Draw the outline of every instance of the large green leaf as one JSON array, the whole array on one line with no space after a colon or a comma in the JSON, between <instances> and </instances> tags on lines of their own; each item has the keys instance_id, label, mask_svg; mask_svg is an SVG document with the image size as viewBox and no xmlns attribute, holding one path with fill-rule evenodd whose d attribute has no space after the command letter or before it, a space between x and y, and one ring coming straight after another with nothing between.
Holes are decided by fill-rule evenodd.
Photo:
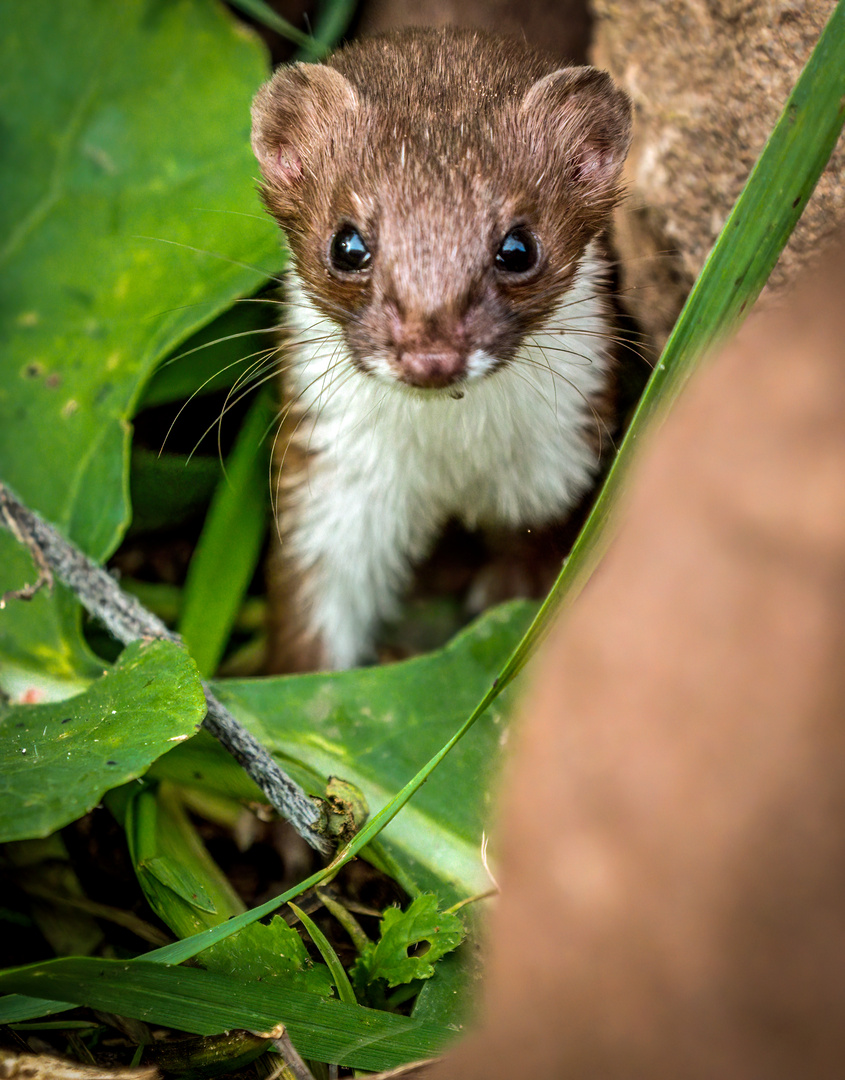
<instances>
[{"instance_id":1,"label":"large green leaf","mask_svg":"<svg viewBox=\"0 0 845 1080\"><path fill-rule=\"evenodd\" d=\"M206 703L195 665L183 650L167 641L138 642L125 649L116 666L76 697L57 704L0 706L0 841L46 836L94 807L106 791L143 774L152 761L196 733L206 712Z\"/></svg>"},{"instance_id":2,"label":"large green leaf","mask_svg":"<svg viewBox=\"0 0 845 1080\"><path fill-rule=\"evenodd\" d=\"M253 290L281 262L275 230L257 204L249 142L249 102L267 72L263 48L214 0L124 0L120 3L0 0L0 122L4 134L0 161L0 268L4 283L0 303L0 475L30 505L59 526L89 554L100 559L113 550L128 520L127 483L128 422L133 403L157 361L240 294ZM45 668L61 679L96 670L79 637L76 605L59 589L53 597L41 594L29 605L11 605L0 615L0 656L22 668ZM33 577L28 558L5 532L0 532L0 592Z\"/></svg>"},{"instance_id":3,"label":"large green leaf","mask_svg":"<svg viewBox=\"0 0 845 1080\"><path fill-rule=\"evenodd\" d=\"M535 609L535 605L517 601L487 613L441 651L401 663L345 672L215 683L215 690L241 722L276 756L282 766L309 791L321 792L328 776L338 775L360 787L375 814L453 734L481 694L492 685L501 658L519 639ZM385 829L373 854L377 862L385 858L410 892L433 891L447 903L488 890L490 883L480 857L482 831L489 826L490 790L504 738L504 719L512 698L501 698L482 723L452 751L399 816ZM156 764L151 774L193 786L203 786L254 799L257 790L210 738L200 736Z\"/></svg>"},{"instance_id":4,"label":"large green leaf","mask_svg":"<svg viewBox=\"0 0 845 1080\"><path fill-rule=\"evenodd\" d=\"M234 1027L263 1032L283 1021L298 1051L308 1058L376 1071L438 1054L456 1033L437 1025L288 989L279 982L251 982L193 968L177 968L143 962L100 961L82 958L54 961L0 974L0 990L35 995L42 994L206 1036ZM0 1023L8 1022L15 1013L18 998L0 999Z\"/></svg>"}]
</instances>

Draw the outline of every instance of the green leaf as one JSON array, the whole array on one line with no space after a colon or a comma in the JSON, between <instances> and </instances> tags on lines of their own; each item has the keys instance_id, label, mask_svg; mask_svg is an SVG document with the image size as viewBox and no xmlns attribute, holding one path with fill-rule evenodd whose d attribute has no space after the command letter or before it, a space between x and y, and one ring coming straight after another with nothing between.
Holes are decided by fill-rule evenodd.
<instances>
[{"instance_id":1,"label":"green leaf","mask_svg":"<svg viewBox=\"0 0 845 1080\"><path fill-rule=\"evenodd\" d=\"M178 630L203 676L211 675L219 663L237 614L257 566L265 534L269 507L269 452L264 442L273 416L272 396L266 392L260 394L252 406L233 449L226 462L225 474L219 483L207 515L204 527L190 564L186 581Z\"/></svg>"},{"instance_id":2,"label":"green leaf","mask_svg":"<svg viewBox=\"0 0 845 1080\"><path fill-rule=\"evenodd\" d=\"M212 860L179 802L177 793L168 785L157 790L147 786L131 793L125 812L124 823L131 857L140 882L153 910L179 936L185 936L225 920L226 916L244 909L231 885Z\"/></svg>"},{"instance_id":3,"label":"green leaf","mask_svg":"<svg viewBox=\"0 0 845 1080\"><path fill-rule=\"evenodd\" d=\"M366 985L383 978L391 988L420 979L429 979L434 973L435 962L458 946L464 937L464 926L456 915L439 911L436 896L425 894L416 898L404 913L397 907L390 907L383 914L379 941L365 949L353 967L353 977L357 985ZM407 950L428 942L428 950L410 957Z\"/></svg>"},{"instance_id":4,"label":"green leaf","mask_svg":"<svg viewBox=\"0 0 845 1080\"><path fill-rule=\"evenodd\" d=\"M0 105L4 150L0 158L0 270L5 284L0 297L0 336L5 344L0 376L0 475L26 503L60 527L89 554L100 560L113 550L128 522L127 455L132 406L157 361L241 294L252 291L282 264L274 227L261 211L254 190L254 163L249 146L249 103L268 68L262 47L217 4L204 0L127 0L121 3L0 0ZM50 596L42 592L29 604L9 605L0 618L0 654L21 669L45 670L65 680L92 677L97 669L79 634L78 606L62 588ZM30 561L7 532L0 530L0 591L18 587L33 576Z\"/></svg>"},{"instance_id":5,"label":"green leaf","mask_svg":"<svg viewBox=\"0 0 845 1080\"><path fill-rule=\"evenodd\" d=\"M142 962L99 961L83 958L53 961L0 973L0 991L36 995L41 994L205 1036L233 1028L265 1032L282 1021L299 1053L311 1059L375 1071L396 1067L406 1062L431 1057L441 1052L456 1033L444 1027L289 989L277 981L248 981L193 968L173 967ZM20 998L0 999L0 1024L21 1012L16 1006Z\"/></svg>"},{"instance_id":6,"label":"green leaf","mask_svg":"<svg viewBox=\"0 0 845 1080\"><path fill-rule=\"evenodd\" d=\"M373 815L386 806L401 787L454 733L476 700L493 682L500 658L513 647L530 621L535 605L517 601L487 613L440 651L402 663L347 672L215 683L215 690L242 723L276 756L282 766L310 792L321 793L329 776L341 776L363 790ZM434 773L409 806L387 828L368 857L391 859L402 883L410 892L433 891L448 903L486 891L490 882L480 858L481 834L487 825L491 784L496 776L510 696L504 698ZM187 744L155 766L151 775L170 778L177 782L225 791L247 799L256 798L255 788L209 737Z\"/></svg>"},{"instance_id":7,"label":"green leaf","mask_svg":"<svg viewBox=\"0 0 845 1080\"><path fill-rule=\"evenodd\" d=\"M466 941L453 952L443 957L436 966L434 976L423 984L412 1011L412 1016L416 1019L446 1024L458 1031L463 1029L473 1018L481 999L482 968L478 943L470 939Z\"/></svg>"},{"instance_id":8,"label":"green leaf","mask_svg":"<svg viewBox=\"0 0 845 1080\"><path fill-rule=\"evenodd\" d=\"M222 474L221 464L217 458L196 456L190 458L174 454L157 454L142 447L132 447L130 485L133 513L131 530L133 534L167 528L173 529L201 513L210 501Z\"/></svg>"},{"instance_id":9,"label":"green leaf","mask_svg":"<svg viewBox=\"0 0 845 1080\"><path fill-rule=\"evenodd\" d=\"M108 790L144 774L151 762L197 732L207 708L195 666L184 650L166 641L136 642L123 652L117 664L83 693L62 703L36 705L0 706L0 841L45 836L92 809Z\"/></svg>"},{"instance_id":10,"label":"green leaf","mask_svg":"<svg viewBox=\"0 0 845 1080\"><path fill-rule=\"evenodd\" d=\"M25 1020L64 1012L74 1007L72 1002L55 1001L17 994L9 994L0 999L0 1016L3 1024L10 1024Z\"/></svg>"},{"instance_id":11,"label":"green leaf","mask_svg":"<svg viewBox=\"0 0 845 1080\"><path fill-rule=\"evenodd\" d=\"M179 791L167 783L157 789L149 787L132 792L123 816L130 852L140 884L153 911L181 938L223 923L246 908L206 849L184 809ZM202 953L201 964L210 970L257 979L282 979L292 987L328 997L333 982L325 965L313 965L300 935L278 915L268 925L256 923Z\"/></svg>"},{"instance_id":12,"label":"green leaf","mask_svg":"<svg viewBox=\"0 0 845 1080\"><path fill-rule=\"evenodd\" d=\"M256 978L268 984L277 982L291 988L326 998L332 995L333 980L327 965L311 962L301 936L280 916L274 916L269 923L253 923L225 941L213 946L202 954L200 962L209 970L244 978Z\"/></svg>"}]
</instances>

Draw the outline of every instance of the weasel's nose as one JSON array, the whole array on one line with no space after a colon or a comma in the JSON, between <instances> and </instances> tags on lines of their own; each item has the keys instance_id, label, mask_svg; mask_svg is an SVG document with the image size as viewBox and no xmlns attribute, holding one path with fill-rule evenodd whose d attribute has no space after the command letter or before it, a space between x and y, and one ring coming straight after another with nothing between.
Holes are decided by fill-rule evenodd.
<instances>
[{"instance_id":1,"label":"weasel's nose","mask_svg":"<svg viewBox=\"0 0 845 1080\"><path fill-rule=\"evenodd\" d=\"M422 388L443 388L460 380L466 375L466 356L458 350L425 351L419 350L401 351L398 358L398 372L400 379L410 385Z\"/></svg>"}]
</instances>

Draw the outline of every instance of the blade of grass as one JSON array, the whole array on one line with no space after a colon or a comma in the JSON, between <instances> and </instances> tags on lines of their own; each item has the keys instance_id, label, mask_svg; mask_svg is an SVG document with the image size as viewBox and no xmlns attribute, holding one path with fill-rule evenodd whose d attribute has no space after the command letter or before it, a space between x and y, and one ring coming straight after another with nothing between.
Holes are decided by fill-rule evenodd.
<instances>
[{"instance_id":1,"label":"blade of grass","mask_svg":"<svg viewBox=\"0 0 845 1080\"><path fill-rule=\"evenodd\" d=\"M456 1033L438 1025L292 990L272 979L248 981L195 968L173 968L156 964L75 958L52 961L0 973L0 991L18 989L59 995L78 1003L199 1035L211 1035L233 1028L266 1032L283 1021L298 1051L305 1057L377 1072L439 1053ZM6 1023L5 999L0 999L0 1022Z\"/></svg>"},{"instance_id":2,"label":"blade of grass","mask_svg":"<svg viewBox=\"0 0 845 1080\"><path fill-rule=\"evenodd\" d=\"M298 60L318 60L328 52L339 40L349 25L357 7L357 0L324 0L319 4L318 15L312 35L307 34L276 13L264 0L231 0L232 5L262 24L299 46Z\"/></svg>"},{"instance_id":3,"label":"blade of grass","mask_svg":"<svg viewBox=\"0 0 845 1080\"><path fill-rule=\"evenodd\" d=\"M319 5L319 13L314 26L313 49L311 56L315 59L323 55L336 45L341 39L352 21L358 6L358 0L334 0L328 3L324 2Z\"/></svg>"},{"instance_id":4,"label":"blade of grass","mask_svg":"<svg viewBox=\"0 0 845 1080\"><path fill-rule=\"evenodd\" d=\"M316 923L303 911L293 903L289 903L289 907L297 916L324 960L330 971L340 1000L349 1004L358 1004L354 991L343 967L335 951Z\"/></svg>"},{"instance_id":5,"label":"blade of grass","mask_svg":"<svg viewBox=\"0 0 845 1080\"><path fill-rule=\"evenodd\" d=\"M263 0L231 0L232 7L236 8L253 19L304 49L310 51L312 44L312 39L307 33L299 29L286 19L281 16Z\"/></svg>"},{"instance_id":6,"label":"blade of grass","mask_svg":"<svg viewBox=\"0 0 845 1080\"><path fill-rule=\"evenodd\" d=\"M204 527L189 567L178 630L203 677L213 673L221 657L259 558L267 522L267 486L268 464L264 438L273 415L270 392L262 392L252 406L226 464L225 474L218 485L207 514Z\"/></svg>"},{"instance_id":7,"label":"blade of grass","mask_svg":"<svg viewBox=\"0 0 845 1080\"><path fill-rule=\"evenodd\" d=\"M560 607L571 604L585 585L609 545L612 533L609 520L642 437L674 402L704 354L735 330L764 286L803 211L836 144L845 120L845 0L839 0L701 271L651 377L614 462L590 514L540 611L501 671L497 680L480 705L481 712L517 674L545 637Z\"/></svg>"}]
</instances>

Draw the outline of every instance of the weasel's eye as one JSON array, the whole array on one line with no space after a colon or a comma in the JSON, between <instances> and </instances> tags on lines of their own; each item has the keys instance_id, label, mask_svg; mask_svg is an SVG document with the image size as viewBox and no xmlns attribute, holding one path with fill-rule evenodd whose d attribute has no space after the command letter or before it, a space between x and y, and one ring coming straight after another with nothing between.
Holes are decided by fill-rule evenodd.
<instances>
[{"instance_id":1,"label":"weasel's eye","mask_svg":"<svg viewBox=\"0 0 845 1080\"><path fill-rule=\"evenodd\" d=\"M510 230L502 241L495 256L496 268L510 274L523 274L535 267L539 256L537 243L532 233L525 226L517 226Z\"/></svg>"},{"instance_id":2,"label":"weasel's eye","mask_svg":"<svg viewBox=\"0 0 845 1080\"><path fill-rule=\"evenodd\" d=\"M372 259L372 255L360 233L353 225L345 224L337 231L332 239L330 250L330 258L332 266L337 270L344 272L359 272L368 269Z\"/></svg>"}]
</instances>

